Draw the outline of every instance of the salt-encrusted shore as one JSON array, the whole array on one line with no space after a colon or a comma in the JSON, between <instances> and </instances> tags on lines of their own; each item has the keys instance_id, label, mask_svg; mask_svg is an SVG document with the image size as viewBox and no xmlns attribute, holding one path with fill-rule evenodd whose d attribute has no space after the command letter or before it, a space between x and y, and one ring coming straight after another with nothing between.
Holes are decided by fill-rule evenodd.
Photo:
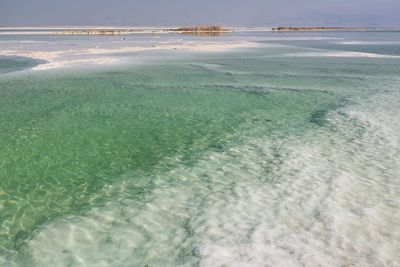
<instances>
[{"instance_id":1,"label":"salt-encrusted shore","mask_svg":"<svg viewBox=\"0 0 400 267\"><path fill-rule=\"evenodd\" d=\"M192 27L42 27L38 28L22 27L10 27L6 28L4 27L0 27L0 35L11 35L9 34L18 35L25 34L48 35L118 35L127 35L139 33L154 33L158 34L163 33L192 33L196 34L203 33L226 33L234 30L223 27L212 25L199 25Z\"/></svg>"},{"instance_id":2,"label":"salt-encrusted shore","mask_svg":"<svg viewBox=\"0 0 400 267\"><path fill-rule=\"evenodd\" d=\"M111 64L119 61L119 58L113 56L113 54L145 51L168 50L172 51L177 50L197 52L217 52L235 49L257 47L258 44L250 42L201 42L186 42L176 43L167 42L152 44L147 45L149 46L134 46L112 47L113 48L106 47L80 48L64 50L47 51L45 50L28 50L24 49L12 50L1 50L0 55L9 56L20 56L43 60L47 62L32 68L36 70L41 70L81 64Z\"/></svg>"}]
</instances>

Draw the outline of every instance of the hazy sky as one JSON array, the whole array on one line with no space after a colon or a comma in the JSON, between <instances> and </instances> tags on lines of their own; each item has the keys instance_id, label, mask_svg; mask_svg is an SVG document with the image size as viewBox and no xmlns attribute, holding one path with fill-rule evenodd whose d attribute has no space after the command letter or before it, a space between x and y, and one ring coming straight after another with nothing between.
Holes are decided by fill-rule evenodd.
<instances>
[{"instance_id":1,"label":"hazy sky","mask_svg":"<svg viewBox=\"0 0 400 267\"><path fill-rule=\"evenodd\" d=\"M7 0L0 0L0 26L83 25L127 25L150 26L173 25L191 25L204 23L237 26L271 26L284 25L369 26L400 26L400 0L240 0L141 0Z\"/></svg>"}]
</instances>

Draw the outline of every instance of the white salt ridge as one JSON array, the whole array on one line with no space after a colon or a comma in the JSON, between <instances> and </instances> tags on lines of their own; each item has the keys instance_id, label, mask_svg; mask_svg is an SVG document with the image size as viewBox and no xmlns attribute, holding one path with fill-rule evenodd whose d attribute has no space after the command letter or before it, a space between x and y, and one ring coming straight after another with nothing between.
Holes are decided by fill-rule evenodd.
<instances>
[{"instance_id":1,"label":"white salt ridge","mask_svg":"<svg viewBox=\"0 0 400 267\"><path fill-rule=\"evenodd\" d=\"M399 44L399 42L381 41L344 41L340 42L337 42L337 44L348 45L390 45Z\"/></svg>"},{"instance_id":2,"label":"white salt ridge","mask_svg":"<svg viewBox=\"0 0 400 267\"><path fill-rule=\"evenodd\" d=\"M386 58L390 59L391 58L396 59L400 58L400 56L393 55L389 55L370 53L363 52L343 51L320 51L316 52L307 52L293 53L289 53L278 55L270 56L273 57L329 57L350 58Z\"/></svg>"},{"instance_id":3,"label":"white salt ridge","mask_svg":"<svg viewBox=\"0 0 400 267\"><path fill-rule=\"evenodd\" d=\"M108 64L115 63L119 61L120 60L116 58L104 57L100 57L98 58L78 59L73 60L55 61L48 63L38 65L31 69L36 70L45 70L69 66L69 67L84 64Z\"/></svg>"},{"instance_id":4,"label":"white salt ridge","mask_svg":"<svg viewBox=\"0 0 400 267\"><path fill-rule=\"evenodd\" d=\"M23 56L47 61L47 63L42 64L34 68L34 70L45 70L69 66L75 66L79 64L110 64L120 61L118 58L109 56L110 54L125 53L130 53L144 51L171 50L181 50L189 52L219 52L234 49L249 48L261 46L259 44L251 42L181 42L161 42L151 46L133 46L123 47L119 46L115 47L107 47L103 48L99 47L89 48L82 48L64 50L48 51L48 49L44 50L29 50L29 47L23 47L16 50L4 49L0 51L0 55L17 56ZM98 55L107 55L107 57L98 57Z\"/></svg>"},{"instance_id":5,"label":"white salt ridge","mask_svg":"<svg viewBox=\"0 0 400 267\"><path fill-rule=\"evenodd\" d=\"M117 202L109 203L104 207L93 209L83 216L72 216L58 220L38 230L23 250L34 258L36 266L142 266L192 266L197 264L206 266L400 266L400 228L396 226L400 220L400 139L399 92L394 92L388 95L378 95L359 104L330 114L327 125L299 139L293 138L273 142L261 139L250 140L243 145L232 148L223 153L212 153L200 160L196 166L179 168L164 174L160 173L154 179L154 190L143 199L134 200L129 197L129 189L124 198ZM123 190L129 187L129 180L115 187Z\"/></svg>"},{"instance_id":6,"label":"white salt ridge","mask_svg":"<svg viewBox=\"0 0 400 267\"><path fill-rule=\"evenodd\" d=\"M252 37L252 40L256 40L275 41L321 41L328 40L326 41L333 40L342 40L345 38L331 37L324 37L296 36L282 35L279 33L275 33L279 36L277 37Z\"/></svg>"}]
</instances>

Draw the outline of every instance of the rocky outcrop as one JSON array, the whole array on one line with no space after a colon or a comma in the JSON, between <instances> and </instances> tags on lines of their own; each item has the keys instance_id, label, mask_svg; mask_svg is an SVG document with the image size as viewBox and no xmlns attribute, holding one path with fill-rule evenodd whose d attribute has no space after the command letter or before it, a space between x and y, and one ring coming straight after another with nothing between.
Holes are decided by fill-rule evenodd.
<instances>
[{"instance_id":1,"label":"rocky outcrop","mask_svg":"<svg viewBox=\"0 0 400 267\"><path fill-rule=\"evenodd\" d=\"M218 33L229 32L230 30L219 26L211 25L198 25L200 26L190 27L184 27L173 29L169 29L169 31L179 32L184 33Z\"/></svg>"}]
</instances>

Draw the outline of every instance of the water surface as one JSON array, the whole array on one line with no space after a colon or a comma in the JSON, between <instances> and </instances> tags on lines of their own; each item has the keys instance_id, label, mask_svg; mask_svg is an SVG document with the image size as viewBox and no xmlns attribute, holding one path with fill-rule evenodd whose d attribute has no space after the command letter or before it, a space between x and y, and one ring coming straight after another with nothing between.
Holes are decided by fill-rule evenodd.
<instances>
[{"instance_id":1,"label":"water surface","mask_svg":"<svg viewBox=\"0 0 400 267\"><path fill-rule=\"evenodd\" d=\"M266 33L239 34L210 38L179 36L185 41L213 40L220 41L243 40L257 42L260 47L220 52L162 51L110 54L123 60L121 64L103 66L88 66L4 73L0 77L0 263L7 266L338 266L399 266L400 231L397 225L400 218L400 117L400 60L396 57L400 38L398 33L333 33L280 34ZM67 42L76 46L116 46L121 41L114 38L85 39L48 36L29 36L26 48L38 49L39 41L52 49L67 46ZM4 48L22 40L20 35L13 41L9 35L0 45ZM171 41L176 35L159 38L146 37L155 42ZM345 52L361 52L350 56Z\"/></svg>"}]
</instances>

